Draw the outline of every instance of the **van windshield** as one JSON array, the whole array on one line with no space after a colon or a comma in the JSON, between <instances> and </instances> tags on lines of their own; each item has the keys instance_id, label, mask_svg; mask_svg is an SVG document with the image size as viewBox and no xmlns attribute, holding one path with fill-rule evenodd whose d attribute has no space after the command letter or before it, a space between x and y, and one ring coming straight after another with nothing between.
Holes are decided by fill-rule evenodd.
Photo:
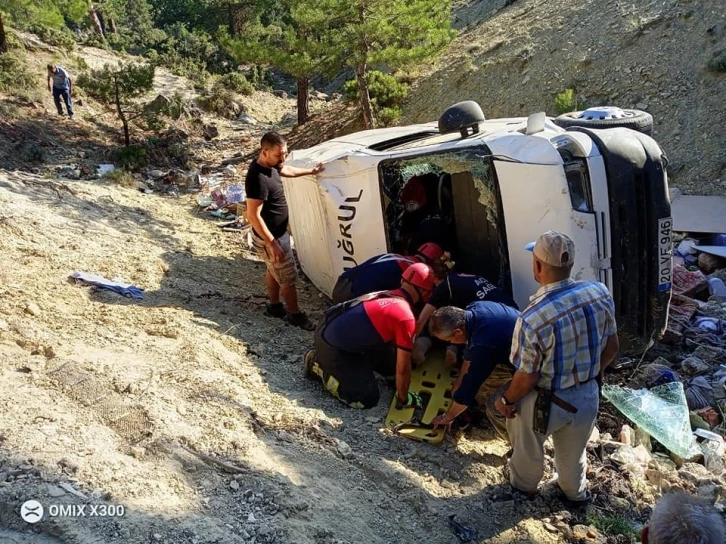
<instances>
[{"instance_id":1,"label":"van windshield","mask_svg":"<svg viewBox=\"0 0 726 544\"><path fill-rule=\"evenodd\" d=\"M382 161L379 168L383 209L389 252L413 254L424 242L436 243L452 254L457 271L481 275L511 293L511 284L505 225L498 182L490 151L485 145L474 147Z\"/></svg>"}]
</instances>

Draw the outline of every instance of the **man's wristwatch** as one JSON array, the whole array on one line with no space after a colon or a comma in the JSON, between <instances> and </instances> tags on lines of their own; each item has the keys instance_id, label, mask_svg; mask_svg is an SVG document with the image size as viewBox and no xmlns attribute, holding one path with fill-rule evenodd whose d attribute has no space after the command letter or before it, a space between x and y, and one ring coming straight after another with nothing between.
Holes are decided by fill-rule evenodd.
<instances>
[{"instance_id":1,"label":"man's wristwatch","mask_svg":"<svg viewBox=\"0 0 726 544\"><path fill-rule=\"evenodd\" d=\"M511 406L513 403L509 402L503 393L500 398L501 400L503 405L507 406Z\"/></svg>"}]
</instances>

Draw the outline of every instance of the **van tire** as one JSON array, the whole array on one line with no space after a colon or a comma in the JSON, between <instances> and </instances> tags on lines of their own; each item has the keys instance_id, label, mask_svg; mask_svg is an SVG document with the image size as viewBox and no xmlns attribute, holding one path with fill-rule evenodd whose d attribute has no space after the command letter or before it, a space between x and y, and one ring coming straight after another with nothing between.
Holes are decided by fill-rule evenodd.
<instances>
[{"instance_id":1,"label":"van tire","mask_svg":"<svg viewBox=\"0 0 726 544\"><path fill-rule=\"evenodd\" d=\"M623 111L632 115L631 117L615 119L582 119L578 116L583 112L579 111L566 113L554 119L554 123L562 128L577 127L598 128L600 129L622 127L632 129L650 136L653 129L653 118L651 114L641 110L626 110Z\"/></svg>"}]
</instances>

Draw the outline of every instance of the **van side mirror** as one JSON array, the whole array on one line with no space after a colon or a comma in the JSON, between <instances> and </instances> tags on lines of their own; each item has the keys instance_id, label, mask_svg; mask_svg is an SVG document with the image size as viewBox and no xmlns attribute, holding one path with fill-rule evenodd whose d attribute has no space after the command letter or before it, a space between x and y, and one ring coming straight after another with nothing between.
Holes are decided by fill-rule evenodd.
<instances>
[{"instance_id":1,"label":"van side mirror","mask_svg":"<svg viewBox=\"0 0 726 544\"><path fill-rule=\"evenodd\" d=\"M527 120L527 125L525 134L529 135L544 131L544 129L546 118L546 112L539 112L530 115Z\"/></svg>"}]
</instances>

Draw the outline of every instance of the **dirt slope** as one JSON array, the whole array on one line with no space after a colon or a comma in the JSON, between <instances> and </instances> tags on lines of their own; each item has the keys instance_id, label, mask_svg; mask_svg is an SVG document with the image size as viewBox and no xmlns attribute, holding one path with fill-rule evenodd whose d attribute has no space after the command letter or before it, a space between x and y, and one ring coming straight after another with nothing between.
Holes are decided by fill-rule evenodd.
<instances>
[{"instance_id":1,"label":"dirt slope","mask_svg":"<svg viewBox=\"0 0 726 544\"><path fill-rule=\"evenodd\" d=\"M347 409L301 376L301 359L313 336L263 316L262 266L248 255L239 235L221 232L211 221L197 217L187 199L167 199L97 182L54 181L16 172L0 172L0 475L0 526L24 532L40 531L66 542L281 542L311 543L414 542L448 543L456 541L446 525L446 515L456 513L479 530L483 542L555 542L559 539L545 531L538 519L564 508L558 501L515 502L499 474L505 445L477 430L469 438L437 448L390 436L381 428L386 402L367 412ZM101 503L125 505L125 517L112 519L49 520L30 527L17 516L21 503L30 499L59 504ZM121 278L147 290L142 302L72 284L66 279L74 269ZM325 302L307 282L302 289L303 306L315 317ZM68 484L89 498L86 502L59 485Z\"/></svg>"},{"instance_id":2,"label":"dirt slope","mask_svg":"<svg viewBox=\"0 0 726 544\"><path fill-rule=\"evenodd\" d=\"M480 103L487 117L527 115L540 110L555 115L554 101L556 94L568 88L574 88L587 106L606 104L647 109L655 118L655 136L670 158L671 183L689 193L709 195L726 194L726 157L722 143L726 138L725 73L707 71L706 66L714 52L726 47L726 12L721 1L670 0L623 2L552 0L518 0L505 7L505 0L462 0L456 3L455 25L460 35L436 64L424 72L412 90L405 112L405 123L435 120L447 106L462 100L473 99Z\"/></svg>"},{"instance_id":3,"label":"dirt slope","mask_svg":"<svg viewBox=\"0 0 726 544\"><path fill-rule=\"evenodd\" d=\"M0 234L0 543L85 543L128 542L352 544L389 542L446 544L458 541L446 524L451 513L480 532L478 541L496 544L576 542L591 514L611 513L615 503L633 519L646 520L655 490L590 456L593 510L572 510L548 493L528 501L504 484L501 472L507 445L478 427L435 448L393 436L382 425L392 392L383 382L381 405L369 411L349 410L301 376L302 357L313 336L262 315L264 304L263 266L247 251L242 235L222 232L188 197L168 198L95 180L73 181L58 175L57 167L86 165L93 171L118 142L118 125L112 114L90 101L78 105L78 119L57 121L49 94L27 101L15 99L17 117L0 120ZM193 133L189 139L195 163L215 165L235 154L253 151L264 129L290 127L294 101L258 92L244 103L257 125L204 117L219 126L220 136L208 142ZM19 517L21 505L32 498L48 505L124 505L126 515L112 519L49 519L31 526ZM336 104L290 135L293 148L314 144L327 134L357 129L346 104ZM74 284L67 277L76 270L121 278L146 290L141 302ZM301 286L302 307L315 319L328 302L306 281ZM17 149L29 141L43 148L46 158L30 165ZM170 75L157 81L156 92L191 89L187 81ZM48 58L73 61L40 48L29 59L41 75ZM105 51L80 50L88 64L100 65L109 60ZM620 430L616 417L599 422L608 433ZM585 526L589 542L606 542L605 538ZM552 474L552 459L547 457L547 478ZM479 17L475 4L468 15Z\"/></svg>"}]
</instances>

